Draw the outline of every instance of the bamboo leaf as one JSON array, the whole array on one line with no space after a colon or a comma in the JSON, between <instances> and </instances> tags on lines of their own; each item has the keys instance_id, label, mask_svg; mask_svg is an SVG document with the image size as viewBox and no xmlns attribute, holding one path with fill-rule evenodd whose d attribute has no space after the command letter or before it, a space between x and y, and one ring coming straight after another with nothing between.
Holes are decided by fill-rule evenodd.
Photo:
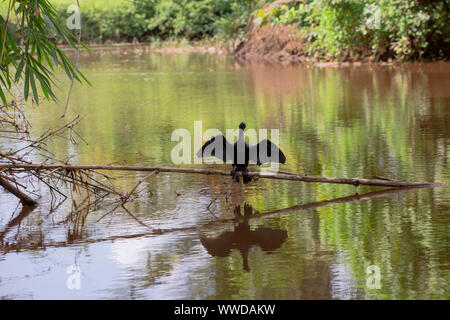
<instances>
[{"instance_id":1,"label":"bamboo leaf","mask_svg":"<svg viewBox=\"0 0 450 320\"><path fill-rule=\"evenodd\" d=\"M25 68L25 72L24 89L24 94L25 102L28 98L29 92L29 90L30 69L27 63L27 66Z\"/></svg>"},{"instance_id":2,"label":"bamboo leaf","mask_svg":"<svg viewBox=\"0 0 450 320\"><path fill-rule=\"evenodd\" d=\"M6 97L3 91L3 88L0 87L0 96L4 106L7 107L7 102Z\"/></svg>"},{"instance_id":3,"label":"bamboo leaf","mask_svg":"<svg viewBox=\"0 0 450 320\"><path fill-rule=\"evenodd\" d=\"M25 65L25 59L22 59L17 68L15 76L15 82L16 82L20 79L23 69Z\"/></svg>"},{"instance_id":4,"label":"bamboo leaf","mask_svg":"<svg viewBox=\"0 0 450 320\"><path fill-rule=\"evenodd\" d=\"M39 99L37 91L37 88L35 83L34 76L33 72L30 72L30 81L33 94L34 100L38 105L39 103Z\"/></svg>"}]
</instances>

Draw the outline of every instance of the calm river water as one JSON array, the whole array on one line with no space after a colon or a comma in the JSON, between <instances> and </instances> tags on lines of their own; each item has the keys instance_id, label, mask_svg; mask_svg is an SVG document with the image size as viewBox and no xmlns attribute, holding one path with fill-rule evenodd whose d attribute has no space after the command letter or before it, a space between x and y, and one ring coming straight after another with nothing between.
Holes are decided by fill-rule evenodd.
<instances>
[{"instance_id":1,"label":"calm river water","mask_svg":"<svg viewBox=\"0 0 450 320\"><path fill-rule=\"evenodd\" d=\"M89 213L85 227L75 228L68 218L72 204L66 201L54 213L49 213L52 199L46 189L42 187L39 207L15 220L21 211L17 200L0 189L0 298L65 299L450 299L450 187L444 187L384 193L384 188L308 183L262 179L247 185L232 184L229 177L161 173L140 184L139 195L127 207L106 215L115 205L115 196L109 196ZM119 52L98 52L80 59L81 68L94 86L75 84L70 104L69 120L79 113L83 118L76 130L86 142L75 146L64 139L55 139L48 147L59 158L70 158L71 163L173 166L170 152L177 143L170 140L174 129L184 128L193 133L195 121L202 121L202 128L234 129L244 120L249 128L279 129L280 146L288 158L281 170L319 176L371 178L376 175L414 181L450 181L450 64L344 67L285 66L257 64L241 65L229 57L193 54L161 54L123 50ZM49 128L60 124L69 82L59 83L60 102L27 107L32 136L36 137ZM128 192L146 173L114 173L116 189ZM239 209L242 216L237 222L215 223L216 218L233 218ZM230 170L226 165L183 165L190 167L214 167ZM76 266L82 273L78 284L71 275ZM155 235L154 229L170 230ZM0 141L0 150L9 147Z\"/></svg>"}]
</instances>

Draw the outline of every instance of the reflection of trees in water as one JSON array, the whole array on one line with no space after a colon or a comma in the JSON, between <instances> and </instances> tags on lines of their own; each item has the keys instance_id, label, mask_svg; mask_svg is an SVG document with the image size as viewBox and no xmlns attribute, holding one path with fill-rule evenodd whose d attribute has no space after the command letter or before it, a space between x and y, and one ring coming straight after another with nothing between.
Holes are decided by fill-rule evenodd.
<instances>
[{"instance_id":1,"label":"reflection of trees in water","mask_svg":"<svg viewBox=\"0 0 450 320\"><path fill-rule=\"evenodd\" d=\"M438 198L437 194L445 192L446 187L433 189L417 190L401 197L388 197L374 201L346 205L319 209L321 218L320 233L323 240L330 250L335 250L345 253L346 259L357 285L364 289L367 298L416 299L443 297L448 287L448 262L450 258L448 247L449 240L448 224L439 212L448 211L448 207L429 199L434 194ZM369 265L376 265L380 268L381 276L381 290L370 290L366 288L367 275L366 270Z\"/></svg>"},{"instance_id":2,"label":"reflection of trees in water","mask_svg":"<svg viewBox=\"0 0 450 320\"><path fill-rule=\"evenodd\" d=\"M340 176L345 171L364 176L384 173L408 179L408 174L415 174L418 180L446 180L426 172L418 172L411 168L413 164L429 168L443 168L445 161L441 155L446 152L439 143L439 138L448 137L449 131L444 129L450 120L445 110L450 101L442 84L449 80L443 69L449 71L449 64L440 64L421 67L415 66L362 68L313 68L297 67L279 68L275 66L247 66L248 86L252 87L264 106L265 115L279 114L280 120L268 116L259 127L283 124L284 130L281 141L283 147L287 148L288 157L291 161L288 166L292 165L292 158L296 161L296 167L300 166L313 175Z\"/></svg>"},{"instance_id":3,"label":"reflection of trees in water","mask_svg":"<svg viewBox=\"0 0 450 320\"><path fill-rule=\"evenodd\" d=\"M255 114L259 117L247 120L252 127L280 128L281 146L288 156L287 170L307 172L312 175L370 177L374 174L412 180L448 180L448 104L445 74L417 66L319 69L298 67L236 66L199 56L191 57L147 55L145 59L131 59L129 63L114 68L118 74L101 76L96 69L96 92L74 92L73 101L79 101L79 112L90 116L81 123L80 134L90 142L79 151L79 163L111 163L119 160L132 164L169 162L172 145L167 139L174 128L191 128L194 120L202 119L204 128L216 127L222 130ZM246 296L279 293L281 297L328 297L331 273L341 274L342 268L328 270L335 249L344 252L344 258L359 286L365 287L366 267L371 264L379 264L382 274L382 289L378 291L379 297L428 297L448 295L449 231L445 213L449 211L447 187L431 190L422 190L382 199L370 199L356 203L327 203L333 207L297 207L260 223L289 232L289 239L272 254L287 264L270 266L271 256L254 247L249 256L253 285L242 273L242 258L235 259L235 270L224 262L216 261L219 282L217 291L240 295L247 287ZM261 180L242 197L256 207L267 210L341 196L355 191L353 187L302 184ZM156 179L149 187L145 203L135 202L137 217L143 219L164 207L164 218L172 218L179 202L174 192L191 191L193 183L200 187L220 184L223 178L182 176L169 179ZM45 242L41 233L21 229L20 248L42 248L46 246L67 246L66 242L57 243ZM64 139L51 146L55 154L63 157L72 152ZM37 131L44 131L54 117L36 118L30 117ZM102 71L119 62L120 58L111 56L95 65ZM130 84L125 87L111 82L111 78L123 77ZM92 240L107 241L122 238L114 236ZM144 76L152 79L152 86L141 80ZM214 68L214 72L204 72L205 65ZM145 69L146 76L131 75ZM49 112L60 113L58 108L48 108ZM149 233L128 236L141 237ZM194 202L200 197L192 194ZM295 287L289 294L287 287Z\"/></svg>"},{"instance_id":4,"label":"reflection of trees in water","mask_svg":"<svg viewBox=\"0 0 450 320\"><path fill-rule=\"evenodd\" d=\"M228 297L232 295L246 297L321 298L363 298L365 294L376 297L412 298L417 297L445 297L447 275L445 267L450 257L447 248L449 241L448 226L441 221L446 219L445 214L432 214L432 212L448 212L448 207L439 202L429 205L430 197L443 198L446 188L417 190L412 188L379 191L316 202L268 212L255 212L246 205L242 216L240 209L235 211L235 217L213 220L205 225L205 229L233 222L237 223L233 231L224 232L218 236L201 239L202 243L213 256L230 256L215 262L216 281L220 282L217 288L217 297ZM45 239L39 223L33 228L28 228L40 219L40 214L35 217L25 210L0 229L0 237L16 232L15 243L1 243L3 252L51 247L69 246L68 241L52 243L50 239ZM168 252L149 255L146 272L136 280L140 288L152 286L163 276L171 273L176 262ZM377 264L381 268L382 290L370 291L365 288L367 265ZM154 233L150 232L98 239L86 238L87 243L144 237ZM193 230L197 227L178 229L157 231L161 233ZM248 224L250 220L255 221L255 225ZM232 252L239 252L239 258ZM245 274L252 274L250 280ZM250 271L242 273L243 268ZM401 197L395 195L407 193ZM26 228L17 228L23 224Z\"/></svg>"},{"instance_id":5,"label":"reflection of trees in water","mask_svg":"<svg viewBox=\"0 0 450 320\"><path fill-rule=\"evenodd\" d=\"M238 272L241 259L231 253L230 258L216 261L217 298L227 297L231 292L232 296L245 298L254 297L308 298L420 298L445 296L448 274L446 267L450 258L447 248L449 241L448 224L443 223L444 215L431 215L430 212L447 212L448 208L439 203L430 202L427 198L434 194L439 198L438 194L444 195L446 187L432 189L396 189L371 192L365 195L357 195L258 214L259 217L270 218L271 224L280 225L289 232L290 238L279 250L275 251L275 260L257 250L252 250L249 259L252 274L250 278ZM374 264L381 268L382 287L378 290L369 290L366 286L367 277L366 268ZM269 293L266 288L269 284L275 288ZM226 283L222 283L220 279L232 279ZM230 246L226 246L224 256ZM416 210L418 205L423 210ZM290 288L295 283L297 288ZM289 260L290 264L282 263ZM282 217L288 217L287 221ZM308 211L301 210L316 209Z\"/></svg>"},{"instance_id":6,"label":"reflection of trees in water","mask_svg":"<svg viewBox=\"0 0 450 320\"><path fill-rule=\"evenodd\" d=\"M146 265L145 272L142 277L143 282L139 285L145 288L156 284L160 283L159 277L160 278L165 275L170 273L173 269L176 262L176 256L170 253L166 253L152 254L151 252L147 252L147 261Z\"/></svg>"}]
</instances>

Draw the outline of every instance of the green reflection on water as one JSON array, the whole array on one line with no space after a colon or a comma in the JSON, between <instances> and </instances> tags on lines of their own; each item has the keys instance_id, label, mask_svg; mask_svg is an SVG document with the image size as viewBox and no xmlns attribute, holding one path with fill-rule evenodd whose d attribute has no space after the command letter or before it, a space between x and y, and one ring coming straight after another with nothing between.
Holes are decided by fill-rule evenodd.
<instances>
[{"instance_id":1,"label":"green reflection on water","mask_svg":"<svg viewBox=\"0 0 450 320\"><path fill-rule=\"evenodd\" d=\"M288 160L282 170L332 177L371 177L375 175L419 181L450 181L449 161L450 155L449 64L393 67L318 68L303 66L240 65L230 58L205 55L167 55L126 52L118 54L103 53L81 59L81 67L95 87L74 86L69 112L85 116L77 130L88 144L75 149L64 140L55 140L49 148L60 158L73 156L73 163L106 164L118 161L128 165L170 165L170 151L176 143L170 141L172 130L184 127L192 132L194 121L202 120L203 128L234 129L243 120L249 128L280 129L280 145ZM279 298L283 299L326 298L409 299L450 298L449 210L450 202L449 187L417 191L357 202L339 204L253 221L251 227L262 226L288 230L289 237L281 248L269 254L256 247L251 250L249 258L250 272L242 271L242 258L236 250L227 258L210 258L191 274L203 281L213 281L212 292L190 284L186 298ZM375 188L260 180L235 200L249 203L262 212L369 191ZM148 186L148 198L132 205L132 211L149 225L183 212L183 205L202 200L195 192L186 199L176 199L174 191L191 191L204 186L212 187L225 180L219 177L160 175ZM186 252L152 254L148 248L143 263L144 274L128 273L129 281L143 290L160 283L158 277L172 272ZM52 126L63 110L62 103L41 105L38 110L30 108L30 117L35 133ZM382 288L378 290L366 288L366 268L374 263L380 267ZM215 208L218 216L229 216L226 202L219 198ZM132 186L139 180L137 175L117 182L122 189ZM212 218L206 214L188 211L205 219ZM64 82L60 96L64 95L68 84ZM224 229L207 231L216 235ZM153 216L163 210L164 216Z\"/></svg>"}]
</instances>

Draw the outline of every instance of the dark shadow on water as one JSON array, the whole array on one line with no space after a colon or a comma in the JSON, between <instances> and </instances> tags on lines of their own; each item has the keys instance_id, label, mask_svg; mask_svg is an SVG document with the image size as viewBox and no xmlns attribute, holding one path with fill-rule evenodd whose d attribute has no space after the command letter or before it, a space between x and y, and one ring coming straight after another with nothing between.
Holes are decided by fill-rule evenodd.
<instances>
[{"instance_id":1,"label":"dark shadow on water","mask_svg":"<svg viewBox=\"0 0 450 320\"><path fill-rule=\"evenodd\" d=\"M7 242L3 241L7 233L11 231L14 227L20 227L22 221L38 206L36 205L33 206L25 205L22 208L21 212L14 218L10 220L6 226L0 232L0 250L7 252L11 250L15 250L18 251L20 247L20 245L15 244L11 244ZM42 241L38 241L37 245L42 247Z\"/></svg>"},{"instance_id":2,"label":"dark shadow on water","mask_svg":"<svg viewBox=\"0 0 450 320\"><path fill-rule=\"evenodd\" d=\"M22 208L21 212L16 217L9 221L7 225L5 227L0 233L0 242L2 242L4 237L12 228L21 224L22 220L26 218L37 206L37 205L32 206L26 205L25 204Z\"/></svg>"},{"instance_id":3,"label":"dark shadow on water","mask_svg":"<svg viewBox=\"0 0 450 320\"><path fill-rule=\"evenodd\" d=\"M239 223L234 227L234 231L227 231L215 238L200 238L201 242L211 256L224 257L230 255L232 249L238 250L241 254L243 258L243 266L244 270L249 271L248 258L249 251L252 246L259 246L264 252L270 252L280 248L282 244L286 241L288 234L286 230L282 230L262 227L251 230L248 221L253 214L253 210L252 206L245 204L244 207L244 214L242 217L240 204L236 206L234 211L236 219Z\"/></svg>"}]
</instances>

